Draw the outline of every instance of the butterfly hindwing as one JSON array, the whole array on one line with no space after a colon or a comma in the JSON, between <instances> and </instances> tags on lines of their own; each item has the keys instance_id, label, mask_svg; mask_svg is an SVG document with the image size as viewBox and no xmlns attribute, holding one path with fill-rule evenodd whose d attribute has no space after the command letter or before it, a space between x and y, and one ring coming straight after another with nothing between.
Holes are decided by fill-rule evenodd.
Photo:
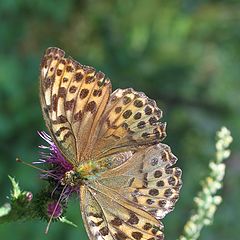
<instances>
[{"instance_id":1,"label":"butterfly hindwing","mask_svg":"<svg viewBox=\"0 0 240 240\"><path fill-rule=\"evenodd\" d=\"M163 229L163 225L151 215L141 209L136 208L134 205L127 201L123 198L117 193L97 183L87 188L85 195L85 199L82 199L82 204L86 206L83 210L83 214L89 237L93 240L98 239L110 240L111 239L117 240L128 239L138 239L136 240L145 239L153 240L156 239L162 239L163 234L161 230Z\"/></svg>"},{"instance_id":2,"label":"butterfly hindwing","mask_svg":"<svg viewBox=\"0 0 240 240\"><path fill-rule=\"evenodd\" d=\"M103 115L104 120L102 123L96 144L92 155L100 157L111 155L115 153L127 151L131 150L135 150L141 147L156 144L163 140L165 138L166 134L165 130L166 124L160 122L162 115L162 111L157 106L155 101L150 99L143 93L134 91L134 90L130 88L125 90L119 89L112 93Z\"/></svg>"},{"instance_id":3,"label":"butterfly hindwing","mask_svg":"<svg viewBox=\"0 0 240 240\"><path fill-rule=\"evenodd\" d=\"M102 175L102 184L107 185L121 193L126 198L135 203L155 216L156 218L161 219L169 212L173 210L173 207L178 199L181 186L181 170L177 167L171 167L178 160L172 153L170 147L164 144L158 144L137 152L121 166L115 169L110 170ZM119 185L124 185L124 188L119 188Z\"/></svg>"},{"instance_id":4,"label":"butterfly hindwing","mask_svg":"<svg viewBox=\"0 0 240 240\"><path fill-rule=\"evenodd\" d=\"M103 212L102 208L96 200L93 195L86 186L81 186L80 191L81 203L80 205L83 219L86 230L90 239L92 240L101 239L108 240L112 240L114 239L111 235L109 231L108 224Z\"/></svg>"},{"instance_id":5,"label":"butterfly hindwing","mask_svg":"<svg viewBox=\"0 0 240 240\"><path fill-rule=\"evenodd\" d=\"M160 220L169 212L173 210L175 204L178 199L179 193L181 186L181 170L172 166L178 159L172 154L170 149L167 145L161 144L142 149L133 154L128 160L121 165L104 173L97 181L88 182L88 191L94 200L95 206L99 206L101 210L101 214L103 222L101 226L108 230L108 234L115 239L132 239L141 240L145 239L152 240L159 240L164 238L163 233L163 226ZM99 234L101 228L95 228L95 233ZM81 198L83 203L86 199ZM88 226L89 232L92 228ZM109 239L103 237L98 239ZM89 225L88 221L86 224Z\"/></svg>"}]
</instances>

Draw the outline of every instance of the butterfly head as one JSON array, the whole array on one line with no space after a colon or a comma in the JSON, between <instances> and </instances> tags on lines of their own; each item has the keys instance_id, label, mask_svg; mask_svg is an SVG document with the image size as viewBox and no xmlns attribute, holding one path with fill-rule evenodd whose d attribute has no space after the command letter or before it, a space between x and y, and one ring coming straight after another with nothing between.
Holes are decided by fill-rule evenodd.
<instances>
[{"instance_id":1,"label":"butterfly head","mask_svg":"<svg viewBox=\"0 0 240 240\"><path fill-rule=\"evenodd\" d=\"M82 184L81 183L81 177L79 173L74 171L75 170L71 170L66 172L61 180L61 184L64 185L69 185L70 187L74 187L74 186Z\"/></svg>"}]
</instances>

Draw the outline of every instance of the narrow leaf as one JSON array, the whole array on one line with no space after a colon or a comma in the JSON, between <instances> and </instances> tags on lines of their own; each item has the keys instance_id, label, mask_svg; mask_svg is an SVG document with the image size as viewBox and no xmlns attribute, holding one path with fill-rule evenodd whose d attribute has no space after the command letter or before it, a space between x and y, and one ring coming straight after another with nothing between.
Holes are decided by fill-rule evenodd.
<instances>
[{"instance_id":1,"label":"narrow leaf","mask_svg":"<svg viewBox=\"0 0 240 240\"><path fill-rule=\"evenodd\" d=\"M9 176L8 176L12 184L13 189L12 189L11 193L11 197L14 199L16 199L20 196L21 192L19 185L15 180L13 177Z\"/></svg>"},{"instance_id":2,"label":"narrow leaf","mask_svg":"<svg viewBox=\"0 0 240 240\"><path fill-rule=\"evenodd\" d=\"M78 226L64 217L61 217L59 218L60 222L68 224L74 227L78 227Z\"/></svg>"}]
</instances>

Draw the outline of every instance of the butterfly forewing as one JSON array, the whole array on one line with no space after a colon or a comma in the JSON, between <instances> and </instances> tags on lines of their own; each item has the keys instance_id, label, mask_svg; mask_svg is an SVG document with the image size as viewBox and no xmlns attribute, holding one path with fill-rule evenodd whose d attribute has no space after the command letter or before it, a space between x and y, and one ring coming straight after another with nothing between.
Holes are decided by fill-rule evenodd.
<instances>
[{"instance_id":1,"label":"butterfly forewing","mask_svg":"<svg viewBox=\"0 0 240 240\"><path fill-rule=\"evenodd\" d=\"M81 161L100 158L121 152L138 149L139 147L151 145L158 143L166 136L165 129L165 123L161 123L160 120L162 113L156 105L155 101L148 98L145 94L137 92L132 89L128 89L124 90L120 89L111 94L111 83L102 72L96 72L94 68L82 65L71 58L64 57L65 53L61 50L57 48L49 48L44 55L41 66L41 80L40 89L41 103L45 120L53 138L67 160L76 165Z\"/></svg>"},{"instance_id":2,"label":"butterfly forewing","mask_svg":"<svg viewBox=\"0 0 240 240\"><path fill-rule=\"evenodd\" d=\"M81 201L80 205L83 219L86 230L90 239L92 240L99 239L110 240L114 240L109 231L108 224L103 212L102 207L101 207L87 187L83 186L81 186L80 191Z\"/></svg>"},{"instance_id":3,"label":"butterfly forewing","mask_svg":"<svg viewBox=\"0 0 240 240\"><path fill-rule=\"evenodd\" d=\"M70 58L65 58L62 50L55 48L49 48L46 52L42 61L41 68L41 78L40 91L41 103L46 123L53 137L53 138L67 160L76 165L83 159L87 158L84 154L87 144L92 138L94 139L97 126L108 101L111 91L111 85L109 80L105 78L104 74L100 72L96 72L92 67L84 66Z\"/></svg>"},{"instance_id":4,"label":"butterfly forewing","mask_svg":"<svg viewBox=\"0 0 240 240\"><path fill-rule=\"evenodd\" d=\"M137 92L132 89L117 89L111 96L103 116L104 121L101 126L97 141L96 142L96 146L93 150L93 156L101 157L124 151L135 150L141 147L148 146L159 143L161 141L165 138L166 134L165 130L166 124L159 121L162 116L162 112L156 105L155 101L150 99L144 93Z\"/></svg>"}]
</instances>

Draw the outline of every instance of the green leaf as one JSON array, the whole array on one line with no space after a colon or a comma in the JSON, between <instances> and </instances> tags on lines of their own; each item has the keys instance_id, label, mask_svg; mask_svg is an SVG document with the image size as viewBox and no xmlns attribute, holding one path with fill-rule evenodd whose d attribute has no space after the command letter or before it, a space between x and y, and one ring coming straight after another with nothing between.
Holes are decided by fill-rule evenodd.
<instances>
[{"instance_id":1,"label":"green leaf","mask_svg":"<svg viewBox=\"0 0 240 240\"><path fill-rule=\"evenodd\" d=\"M11 197L14 199L16 199L20 196L21 192L19 185L15 180L13 177L9 176L8 176L11 181L13 189L11 192Z\"/></svg>"},{"instance_id":2,"label":"green leaf","mask_svg":"<svg viewBox=\"0 0 240 240\"><path fill-rule=\"evenodd\" d=\"M74 227L78 227L78 226L64 217L61 217L59 218L60 222L68 224Z\"/></svg>"}]
</instances>

